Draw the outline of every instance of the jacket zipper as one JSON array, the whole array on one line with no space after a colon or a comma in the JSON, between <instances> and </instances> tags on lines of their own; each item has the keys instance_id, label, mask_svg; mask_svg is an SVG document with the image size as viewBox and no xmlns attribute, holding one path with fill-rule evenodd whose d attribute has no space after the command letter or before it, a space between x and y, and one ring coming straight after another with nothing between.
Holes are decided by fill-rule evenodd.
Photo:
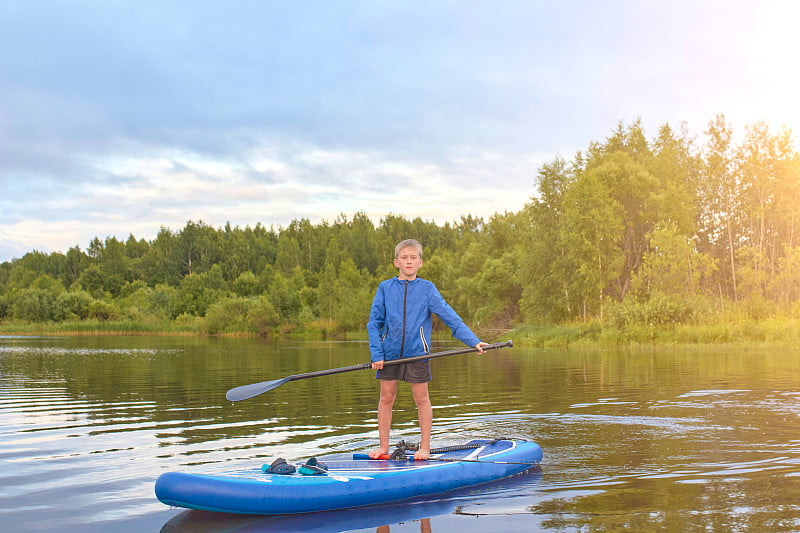
<instances>
[{"instance_id":1,"label":"jacket zipper","mask_svg":"<svg viewBox=\"0 0 800 533\"><path fill-rule=\"evenodd\" d=\"M408 280L404 280L404 285L403 311L402 333L401 340L400 354L399 357L402 358L403 356L405 340L406 326L406 320L407 300L408 284Z\"/></svg>"},{"instance_id":2,"label":"jacket zipper","mask_svg":"<svg viewBox=\"0 0 800 533\"><path fill-rule=\"evenodd\" d=\"M431 353L430 352L430 350L425 338L424 333L424 328L421 326L419 330L420 336L423 346L425 354Z\"/></svg>"}]
</instances>

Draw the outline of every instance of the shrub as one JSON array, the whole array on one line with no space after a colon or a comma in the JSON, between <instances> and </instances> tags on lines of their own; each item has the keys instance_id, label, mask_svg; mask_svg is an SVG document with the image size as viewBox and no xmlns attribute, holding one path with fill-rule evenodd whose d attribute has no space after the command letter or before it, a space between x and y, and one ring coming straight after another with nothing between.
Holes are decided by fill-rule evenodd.
<instances>
[{"instance_id":1,"label":"shrub","mask_svg":"<svg viewBox=\"0 0 800 533\"><path fill-rule=\"evenodd\" d=\"M247 315L247 324L260 335L265 336L280 323L280 317L267 297L263 296L253 302Z\"/></svg>"},{"instance_id":2,"label":"shrub","mask_svg":"<svg viewBox=\"0 0 800 533\"><path fill-rule=\"evenodd\" d=\"M208 308L205 318L202 323L202 332L213 335L222 333L226 331L241 331L246 329L245 318L248 312L250 305L250 301L246 298L228 298L213 304Z\"/></svg>"},{"instance_id":3,"label":"shrub","mask_svg":"<svg viewBox=\"0 0 800 533\"><path fill-rule=\"evenodd\" d=\"M88 292L81 290L75 290L62 293L58 296L55 302L54 319L58 321L71 320L83 320L89 317L90 311L90 306L94 300Z\"/></svg>"},{"instance_id":4,"label":"shrub","mask_svg":"<svg viewBox=\"0 0 800 533\"><path fill-rule=\"evenodd\" d=\"M101 321L110 321L117 320L120 315L119 310L113 304L100 300L93 300L89 307L89 317Z\"/></svg>"},{"instance_id":5,"label":"shrub","mask_svg":"<svg viewBox=\"0 0 800 533\"><path fill-rule=\"evenodd\" d=\"M47 290L39 289L23 289L16 292L13 296L13 302L11 306L11 314L14 318L34 322L41 322L52 320L54 316L55 302L56 298L53 293Z\"/></svg>"},{"instance_id":6,"label":"shrub","mask_svg":"<svg viewBox=\"0 0 800 533\"><path fill-rule=\"evenodd\" d=\"M692 311L685 301L662 293L653 292L647 300L638 301L633 298L626 298L623 302L611 305L607 308L607 323L618 329L626 329L636 327L649 327L674 324L679 324L689 321L693 315Z\"/></svg>"}]
</instances>

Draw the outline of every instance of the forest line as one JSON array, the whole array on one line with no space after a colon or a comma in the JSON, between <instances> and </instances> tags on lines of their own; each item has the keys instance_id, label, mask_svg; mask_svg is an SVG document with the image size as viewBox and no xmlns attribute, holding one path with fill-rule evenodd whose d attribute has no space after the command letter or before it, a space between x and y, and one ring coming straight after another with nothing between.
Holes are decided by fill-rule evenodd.
<instances>
[{"instance_id":1,"label":"forest line","mask_svg":"<svg viewBox=\"0 0 800 533\"><path fill-rule=\"evenodd\" d=\"M298 332L345 335L362 333L377 283L397 273L391 262L395 243L411 237L423 243L425 263L419 275L435 282L451 305L476 329L489 332L529 326L583 324L584 328L617 332L620 339L640 337L653 328L660 328L800 318L800 156L794 149L791 130L772 132L763 122L747 126L741 142L735 144L733 130L722 114L711 119L700 140L664 124L649 141L640 121L618 125L604 141L594 142L569 160L558 155L535 172L527 205L519 212L496 214L486 220L468 215L445 225L391 214L374 223L363 212L313 224L307 219L295 220L285 227L212 227L200 221L190 221L178 231L162 227L154 240L95 237L84 250L75 245L65 253L33 251L0 265L0 330L39 324L106 324L146 331L243 332L262 334Z\"/></svg>"}]
</instances>

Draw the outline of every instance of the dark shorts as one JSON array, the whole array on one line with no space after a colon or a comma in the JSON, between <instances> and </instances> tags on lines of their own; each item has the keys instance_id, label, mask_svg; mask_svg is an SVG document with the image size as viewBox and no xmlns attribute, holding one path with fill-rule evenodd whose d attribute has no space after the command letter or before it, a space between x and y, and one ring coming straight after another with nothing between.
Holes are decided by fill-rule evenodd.
<instances>
[{"instance_id":1,"label":"dark shorts","mask_svg":"<svg viewBox=\"0 0 800 533\"><path fill-rule=\"evenodd\" d=\"M431 381L432 377L430 369L429 360L422 360L408 363L385 366L382 370L377 371L376 378L382 380L399 380L411 383L423 383Z\"/></svg>"}]
</instances>

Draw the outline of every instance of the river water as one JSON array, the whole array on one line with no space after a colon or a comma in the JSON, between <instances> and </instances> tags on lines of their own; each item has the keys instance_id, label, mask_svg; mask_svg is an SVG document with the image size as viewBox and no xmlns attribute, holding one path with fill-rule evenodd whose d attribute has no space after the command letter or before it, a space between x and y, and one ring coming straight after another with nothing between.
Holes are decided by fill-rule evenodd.
<instances>
[{"instance_id":1,"label":"river water","mask_svg":"<svg viewBox=\"0 0 800 533\"><path fill-rule=\"evenodd\" d=\"M225 392L234 386L368 361L368 348L364 342L322 342L213 338L127 337L0 337L0 527L3 531L126 532L389 531L393 532L578 531L800 531L800 351L712 347L575 351L514 348L433 360L434 447L480 438L515 437L538 441L546 454L541 468L495 483L421 500L365 509L284 517L241 517L168 508L153 497L155 478L167 471L219 471L258 466L277 456L298 460L325 454L363 452L376 445L377 384L368 370L291 382L263 395L234 404L225 401ZM416 415L408 387L401 385L391 440L417 440ZM434 351L460 347L452 343L438 343Z\"/></svg>"}]
</instances>

